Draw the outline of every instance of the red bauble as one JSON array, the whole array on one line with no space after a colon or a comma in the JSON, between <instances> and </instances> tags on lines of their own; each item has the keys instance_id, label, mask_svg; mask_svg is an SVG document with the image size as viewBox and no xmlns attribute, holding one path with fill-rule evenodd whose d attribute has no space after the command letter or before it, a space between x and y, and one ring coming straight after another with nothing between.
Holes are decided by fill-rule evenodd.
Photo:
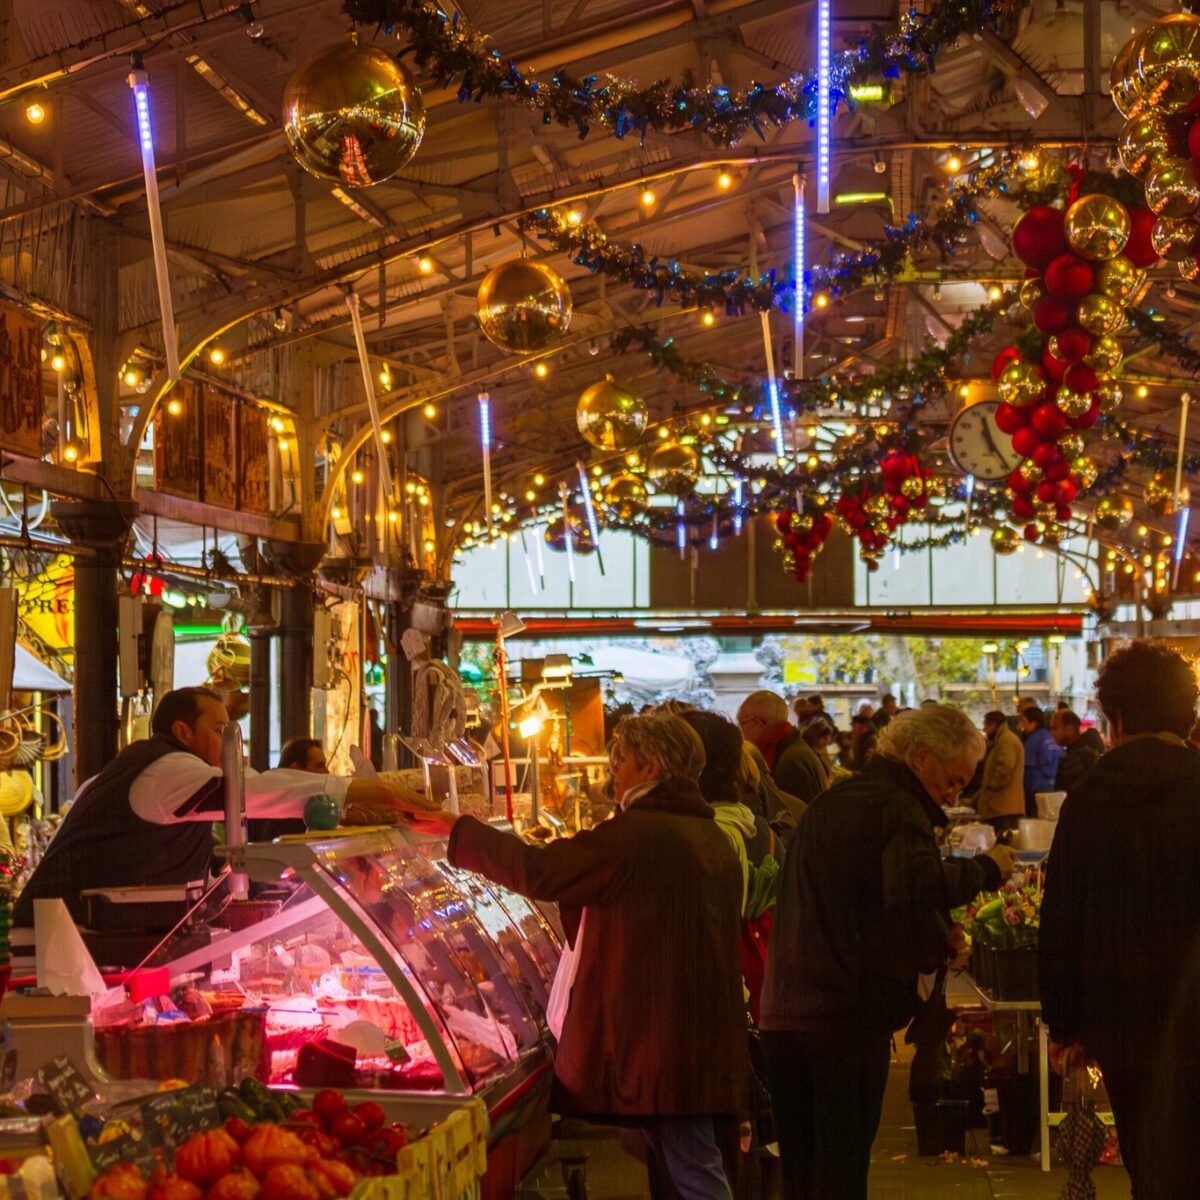
<instances>
[{"instance_id":1,"label":"red bauble","mask_svg":"<svg viewBox=\"0 0 1200 1200\"><path fill-rule=\"evenodd\" d=\"M1070 328L1057 335L1056 342L1056 347L1060 356L1068 362L1074 362L1084 357L1090 350L1092 345L1092 336L1083 330L1078 328Z\"/></svg>"},{"instance_id":2,"label":"red bauble","mask_svg":"<svg viewBox=\"0 0 1200 1200\"><path fill-rule=\"evenodd\" d=\"M1084 362L1076 362L1066 372L1063 382L1071 391L1085 395L1089 393L1098 386L1099 380L1095 371Z\"/></svg>"},{"instance_id":3,"label":"red bauble","mask_svg":"<svg viewBox=\"0 0 1200 1200\"><path fill-rule=\"evenodd\" d=\"M997 426L1005 433L1011 435L1029 423L1029 410L1025 408L1018 408L1002 402L997 409L995 418Z\"/></svg>"},{"instance_id":4,"label":"red bauble","mask_svg":"<svg viewBox=\"0 0 1200 1200\"><path fill-rule=\"evenodd\" d=\"M1067 252L1069 248L1063 229L1063 214L1061 210L1040 204L1029 210L1017 223L1013 232L1013 245L1015 253L1028 267L1044 269L1058 256Z\"/></svg>"},{"instance_id":5,"label":"red bauble","mask_svg":"<svg viewBox=\"0 0 1200 1200\"><path fill-rule=\"evenodd\" d=\"M1061 461L1061 453L1053 442L1048 441L1040 444L1034 451L1031 457L1036 465L1044 470Z\"/></svg>"},{"instance_id":6,"label":"red bauble","mask_svg":"<svg viewBox=\"0 0 1200 1200\"><path fill-rule=\"evenodd\" d=\"M1094 398L1088 411L1081 415L1070 419L1069 424L1072 429L1078 431L1087 430L1096 424L1099 414L1099 403Z\"/></svg>"},{"instance_id":7,"label":"red bauble","mask_svg":"<svg viewBox=\"0 0 1200 1200\"><path fill-rule=\"evenodd\" d=\"M1032 501L1028 496L1019 495L1014 497L1009 507L1013 517L1020 519L1028 519L1035 516L1036 510Z\"/></svg>"},{"instance_id":8,"label":"red bauble","mask_svg":"<svg viewBox=\"0 0 1200 1200\"><path fill-rule=\"evenodd\" d=\"M1059 485L1049 481L1044 481L1038 485L1036 492L1036 497L1039 502L1047 504L1057 504L1060 498L1059 489Z\"/></svg>"},{"instance_id":9,"label":"red bauble","mask_svg":"<svg viewBox=\"0 0 1200 1200\"><path fill-rule=\"evenodd\" d=\"M991 375L993 380L997 380L1004 369L1009 363L1020 358L1021 354L1017 347L1011 345L1001 350L995 357L991 366Z\"/></svg>"},{"instance_id":10,"label":"red bauble","mask_svg":"<svg viewBox=\"0 0 1200 1200\"><path fill-rule=\"evenodd\" d=\"M1032 428L1027 426L1019 429L1012 435L1012 442L1014 450L1023 457L1031 457L1036 449L1042 444L1042 440Z\"/></svg>"},{"instance_id":11,"label":"red bauble","mask_svg":"<svg viewBox=\"0 0 1200 1200\"><path fill-rule=\"evenodd\" d=\"M1056 511L1056 517L1059 522L1067 522L1072 518L1073 514L1070 504L1065 503L1059 505Z\"/></svg>"},{"instance_id":12,"label":"red bauble","mask_svg":"<svg viewBox=\"0 0 1200 1200\"><path fill-rule=\"evenodd\" d=\"M1014 493L1021 494L1029 493L1032 489L1032 484L1021 474L1019 469L1015 469L1010 474L1007 479L1008 486Z\"/></svg>"},{"instance_id":13,"label":"red bauble","mask_svg":"<svg viewBox=\"0 0 1200 1200\"><path fill-rule=\"evenodd\" d=\"M1078 302L1093 289L1095 278L1093 268L1089 262L1072 254L1068 253L1055 258L1047 267L1045 273L1045 287L1051 295L1067 301Z\"/></svg>"},{"instance_id":14,"label":"red bauble","mask_svg":"<svg viewBox=\"0 0 1200 1200\"><path fill-rule=\"evenodd\" d=\"M1064 481L1070 476L1071 472L1070 464L1064 460L1060 460L1049 467L1045 469L1045 478L1050 481L1056 483Z\"/></svg>"},{"instance_id":15,"label":"red bauble","mask_svg":"<svg viewBox=\"0 0 1200 1200\"><path fill-rule=\"evenodd\" d=\"M1030 417L1030 426L1039 436L1047 441L1054 441L1063 434L1067 426L1067 417L1053 402L1043 403L1033 410Z\"/></svg>"},{"instance_id":16,"label":"red bauble","mask_svg":"<svg viewBox=\"0 0 1200 1200\"><path fill-rule=\"evenodd\" d=\"M1023 531L1023 535L1026 540L1032 543L1038 540L1040 533L1036 524L1031 523L1026 525Z\"/></svg>"},{"instance_id":17,"label":"red bauble","mask_svg":"<svg viewBox=\"0 0 1200 1200\"><path fill-rule=\"evenodd\" d=\"M1079 489L1075 481L1071 478L1067 478L1058 484L1058 500L1061 505L1070 505L1075 500L1078 495Z\"/></svg>"},{"instance_id":18,"label":"red bauble","mask_svg":"<svg viewBox=\"0 0 1200 1200\"><path fill-rule=\"evenodd\" d=\"M1122 252L1137 268L1149 268L1160 260L1151 243L1151 232L1156 220L1155 214L1148 207L1138 206L1128 208L1130 220L1130 230L1129 237Z\"/></svg>"},{"instance_id":19,"label":"red bauble","mask_svg":"<svg viewBox=\"0 0 1200 1200\"><path fill-rule=\"evenodd\" d=\"M1053 335L1063 331L1071 325L1074 319L1075 305L1055 296L1047 295L1038 301L1032 311L1032 320L1035 327L1044 334Z\"/></svg>"},{"instance_id":20,"label":"red bauble","mask_svg":"<svg viewBox=\"0 0 1200 1200\"><path fill-rule=\"evenodd\" d=\"M875 573L879 568L879 564L877 560L872 559L867 561L865 565L868 572Z\"/></svg>"},{"instance_id":21,"label":"red bauble","mask_svg":"<svg viewBox=\"0 0 1200 1200\"><path fill-rule=\"evenodd\" d=\"M902 451L895 450L888 453L880 463L880 471L885 482L899 484L919 469L917 462L912 456Z\"/></svg>"},{"instance_id":22,"label":"red bauble","mask_svg":"<svg viewBox=\"0 0 1200 1200\"><path fill-rule=\"evenodd\" d=\"M1200 118L1191 125L1188 135L1187 144L1189 156L1194 160L1200 160Z\"/></svg>"},{"instance_id":23,"label":"red bauble","mask_svg":"<svg viewBox=\"0 0 1200 1200\"><path fill-rule=\"evenodd\" d=\"M1068 362L1053 356L1047 347L1042 353L1040 362L1043 370L1052 382L1056 384L1061 383L1068 366Z\"/></svg>"}]
</instances>

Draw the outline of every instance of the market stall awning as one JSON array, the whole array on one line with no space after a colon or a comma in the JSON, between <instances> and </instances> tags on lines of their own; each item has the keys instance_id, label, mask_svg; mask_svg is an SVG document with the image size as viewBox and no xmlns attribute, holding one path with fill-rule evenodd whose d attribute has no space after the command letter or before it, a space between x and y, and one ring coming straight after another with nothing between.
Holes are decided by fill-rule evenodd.
<instances>
[{"instance_id":1,"label":"market stall awning","mask_svg":"<svg viewBox=\"0 0 1200 1200\"><path fill-rule=\"evenodd\" d=\"M18 691L71 692L72 685L42 663L31 653L18 644L15 649L13 688Z\"/></svg>"}]
</instances>

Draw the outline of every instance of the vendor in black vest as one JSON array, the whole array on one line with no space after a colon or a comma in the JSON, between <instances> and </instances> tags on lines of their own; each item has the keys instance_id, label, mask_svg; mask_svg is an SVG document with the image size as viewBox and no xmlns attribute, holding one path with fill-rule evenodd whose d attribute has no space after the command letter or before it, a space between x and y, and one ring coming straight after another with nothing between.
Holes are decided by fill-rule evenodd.
<instances>
[{"instance_id":1,"label":"vendor in black vest","mask_svg":"<svg viewBox=\"0 0 1200 1200\"><path fill-rule=\"evenodd\" d=\"M224 818L223 776L220 766L222 732L230 720L218 694L205 687L189 687L167 693L154 712L151 738L128 745L97 775L86 781L43 857L21 893L12 915L15 926L32 926L35 898L62 898L77 923L84 920L81 890L154 884L178 884L206 878L214 842L211 824ZM402 790L373 780L360 780L294 769L278 769L260 774L247 769L245 783L247 816L270 819L302 817L308 798L325 792L342 805L342 824L385 824L395 822L399 805L412 798Z\"/></svg>"}]
</instances>

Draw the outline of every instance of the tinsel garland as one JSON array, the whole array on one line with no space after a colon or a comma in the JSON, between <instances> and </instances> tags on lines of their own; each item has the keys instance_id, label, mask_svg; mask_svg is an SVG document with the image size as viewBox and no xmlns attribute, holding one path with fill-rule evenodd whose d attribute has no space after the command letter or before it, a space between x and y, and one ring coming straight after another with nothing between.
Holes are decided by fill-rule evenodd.
<instances>
[{"instance_id":1,"label":"tinsel garland","mask_svg":"<svg viewBox=\"0 0 1200 1200\"><path fill-rule=\"evenodd\" d=\"M731 146L752 131L764 138L766 129L816 117L816 70L797 73L772 87L756 83L742 93L714 83L699 84L687 73L679 81L659 80L647 86L617 76L576 76L560 67L549 80L539 80L489 44L489 38L458 13L451 18L431 0L344 0L343 9L353 22L408 37L405 52L442 87L457 85L460 102L500 97L541 111L544 123L575 127L582 139L598 124L620 139L634 132L644 141L648 134L697 128L719 145ZM830 103L848 102L850 85L864 80L933 70L937 53L960 38L994 26L1021 6L1026 0L938 0L926 14L909 8L897 24L874 32L855 49L834 54L830 75Z\"/></svg>"},{"instance_id":2,"label":"tinsel garland","mask_svg":"<svg viewBox=\"0 0 1200 1200\"><path fill-rule=\"evenodd\" d=\"M748 309L767 311L776 307L786 311L795 304L796 280L773 269L754 278L746 270L699 271L681 265L677 258L654 255L648 258L641 245L607 237L594 222L573 222L567 210L546 208L525 215L521 227L589 270L653 293L658 306L668 297L682 305L724 309L728 315L742 315ZM909 214L900 225L885 225L882 239L857 252L840 254L831 265L806 269L803 276L807 311L811 297L820 291L835 299L864 285L882 282L900 274L912 254L936 249L944 264L965 241L980 215L977 200L1004 197L1025 208L1057 198L1065 192L1064 178L1023 177L1019 166L1025 152L1008 152L949 187L949 195L931 220Z\"/></svg>"}]
</instances>

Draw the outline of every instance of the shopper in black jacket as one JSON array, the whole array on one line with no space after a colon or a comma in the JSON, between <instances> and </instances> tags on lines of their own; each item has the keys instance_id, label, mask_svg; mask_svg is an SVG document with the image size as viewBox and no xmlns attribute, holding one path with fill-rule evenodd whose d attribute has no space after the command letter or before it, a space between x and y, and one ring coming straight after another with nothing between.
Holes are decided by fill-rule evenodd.
<instances>
[{"instance_id":1,"label":"shopper in black jacket","mask_svg":"<svg viewBox=\"0 0 1200 1200\"><path fill-rule=\"evenodd\" d=\"M918 974L933 971L947 959L951 928L949 911L985 888L998 887L1015 862L1012 850L999 846L989 858L941 860L934 829L946 823L941 807L954 802L984 752L984 739L963 712L947 706L935 705L896 715L880 736L879 752L859 774L834 786L810 804L786 849L764 983L761 1019L787 1197L808 1200L865 1200L871 1147L878 1125L888 1068L890 1038L915 1015Z\"/></svg>"},{"instance_id":2,"label":"shopper in black jacket","mask_svg":"<svg viewBox=\"0 0 1200 1200\"><path fill-rule=\"evenodd\" d=\"M1197 705L1197 686L1190 663L1163 643L1135 642L1111 655L1098 674L1097 691L1114 745L1071 792L1062 806L1048 862L1040 928L1041 993L1044 1018L1055 1042L1072 1047L1065 1061L1078 1061L1084 1052L1100 1064L1116 1119L1123 1160L1131 1177L1134 1200L1173 1200L1200 1196L1200 970L1200 760L1185 742Z\"/></svg>"}]
</instances>

